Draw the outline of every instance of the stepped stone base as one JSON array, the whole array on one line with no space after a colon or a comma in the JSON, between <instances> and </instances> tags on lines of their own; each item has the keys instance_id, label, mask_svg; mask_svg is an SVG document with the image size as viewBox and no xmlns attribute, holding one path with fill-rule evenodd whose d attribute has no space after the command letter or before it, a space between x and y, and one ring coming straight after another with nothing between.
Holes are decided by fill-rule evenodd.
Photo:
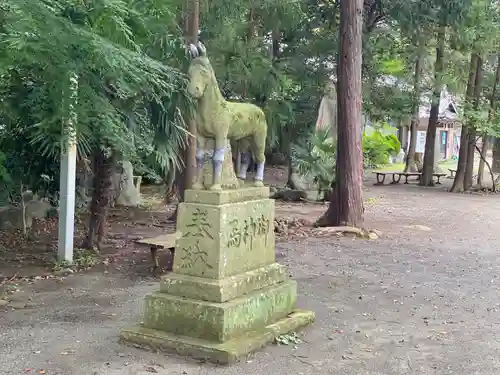
<instances>
[{"instance_id":1,"label":"stepped stone base","mask_svg":"<svg viewBox=\"0 0 500 375\"><path fill-rule=\"evenodd\" d=\"M287 272L285 267L277 263L273 264L240 274L219 280L213 279L209 279L174 273L163 277L160 287L160 292L176 296L207 301L218 302L225 302L239 296L245 295L266 287L284 282L288 280Z\"/></svg>"},{"instance_id":2,"label":"stepped stone base","mask_svg":"<svg viewBox=\"0 0 500 375\"><path fill-rule=\"evenodd\" d=\"M274 323L252 331L248 332L241 336L222 343L176 335L162 331L147 328L139 326L123 330L121 334L121 341L127 343L156 351L173 352L183 356L187 356L220 364L230 364L235 362L253 352L273 342L276 337L294 331L311 323L314 321L314 313L309 311L296 310Z\"/></svg>"},{"instance_id":3,"label":"stepped stone base","mask_svg":"<svg viewBox=\"0 0 500 375\"><path fill-rule=\"evenodd\" d=\"M145 328L156 329L170 333L218 342L223 342L244 334L249 331L268 325L288 315L294 308L296 300L296 282L290 280L226 302L218 303L184 298L162 293L156 293L146 296L146 306L143 324Z\"/></svg>"},{"instance_id":4,"label":"stepped stone base","mask_svg":"<svg viewBox=\"0 0 500 375\"><path fill-rule=\"evenodd\" d=\"M121 334L121 341L158 350L170 351L223 364L231 363L273 341L277 336L291 332L314 321L314 313L295 310L297 283L289 279L285 268L275 262L274 201L269 198L269 188L244 187L239 189L219 191L186 190L185 201L180 205L177 226L182 237L177 240L172 273L162 278L159 291L146 296L143 322L140 326L124 330Z\"/></svg>"}]
</instances>

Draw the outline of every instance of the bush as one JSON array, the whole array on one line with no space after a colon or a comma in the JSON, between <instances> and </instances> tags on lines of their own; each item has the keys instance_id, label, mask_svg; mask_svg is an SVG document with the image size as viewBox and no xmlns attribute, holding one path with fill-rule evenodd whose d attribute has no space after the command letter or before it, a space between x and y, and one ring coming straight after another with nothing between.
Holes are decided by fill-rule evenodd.
<instances>
[{"instance_id":1,"label":"bush","mask_svg":"<svg viewBox=\"0 0 500 375\"><path fill-rule=\"evenodd\" d=\"M311 178L318 188L318 195L324 199L326 199L330 190L331 185L335 178L336 153L337 149L336 144L331 136L328 129L322 129L317 131L306 140L292 146L292 161L296 169L297 173L303 177ZM381 165L387 164L390 156L399 153L401 147L398 138L392 134L388 135L383 135L380 131L376 131L370 135L364 133L362 141L364 161L365 168L375 168Z\"/></svg>"},{"instance_id":2,"label":"bush","mask_svg":"<svg viewBox=\"0 0 500 375\"><path fill-rule=\"evenodd\" d=\"M365 133L363 135L363 152L365 168L375 168L381 165L387 164L390 156L399 153L401 146L397 137L393 134L387 135L383 135L380 131L376 131L369 135Z\"/></svg>"},{"instance_id":3,"label":"bush","mask_svg":"<svg viewBox=\"0 0 500 375\"><path fill-rule=\"evenodd\" d=\"M318 195L323 200L327 198L329 194L331 184L335 177L336 151L336 144L331 136L328 129L321 129L312 134L308 139L304 141L292 146L292 161L296 169L297 173L303 177L312 177L313 183L317 185Z\"/></svg>"}]
</instances>

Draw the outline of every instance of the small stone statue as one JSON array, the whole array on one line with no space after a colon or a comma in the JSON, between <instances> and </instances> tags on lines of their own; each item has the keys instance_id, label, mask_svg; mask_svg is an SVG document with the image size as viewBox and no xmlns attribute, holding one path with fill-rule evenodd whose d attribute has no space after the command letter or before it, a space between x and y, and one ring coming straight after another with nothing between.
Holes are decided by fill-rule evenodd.
<instances>
[{"instance_id":1,"label":"small stone statue","mask_svg":"<svg viewBox=\"0 0 500 375\"><path fill-rule=\"evenodd\" d=\"M197 127L197 150L196 154L197 168L193 189L203 189L202 178L203 168L208 150L207 146L208 140L214 140L215 144L212 157L213 169L213 182L209 190L222 190L221 179L223 163L227 146L229 139L237 144L237 152L241 154L241 161L237 167L238 179L246 181L246 175L251 159L251 151L257 162L257 170L254 180L254 186L263 186L265 158L265 145L267 134L267 124L264 113L259 107L249 103L243 103L229 102L224 99L220 90L212 67L206 55L206 49L200 41L197 45L190 44L189 51L192 59L188 74L189 80L188 91L191 96L197 100L195 119Z\"/></svg>"}]
</instances>

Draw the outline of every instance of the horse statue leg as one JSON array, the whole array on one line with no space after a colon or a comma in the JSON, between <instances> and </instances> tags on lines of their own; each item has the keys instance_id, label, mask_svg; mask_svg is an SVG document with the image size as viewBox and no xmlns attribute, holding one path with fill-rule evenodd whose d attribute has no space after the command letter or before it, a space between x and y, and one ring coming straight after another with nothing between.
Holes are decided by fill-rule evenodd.
<instances>
[{"instance_id":1,"label":"horse statue leg","mask_svg":"<svg viewBox=\"0 0 500 375\"><path fill-rule=\"evenodd\" d=\"M246 179L248 170L251 160L250 144L248 139L243 139L238 142L238 155L240 155L240 162L238 166L237 173L238 173L237 178L241 181L242 185Z\"/></svg>"},{"instance_id":2,"label":"horse statue leg","mask_svg":"<svg viewBox=\"0 0 500 375\"><path fill-rule=\"evenodd\" d=\"M224 133L224 135L217 135L215 139L215 146L213 156L213 183L209 190L216 190L214 191L222 190L221 182L222 176L222 167L224 160L225 152L227 145L227 137Z\"/></svg>"},{"instance_id":3,"label":"horse statue leg","mask_svg":"<svg viewBox=\"0 0 500 375\"><path fill-rule=\"evenodd\" d=\"M196 190L203 190L203 171L205 162L206 152L206 140L202 137L198 135L197 138L196 161L197 170L196 168L195 178L192 188Z\"/></svg>"},{"instance_id":4,"label":"horse statue leg","mask_svg":"<svg viewBox=\"0 0 500 375\"><path fill-rule=\"evenodd\" d=\"M264 177L265 155L265 145L267 134L263 132L258 133L253 135L252 140L252 147L254 156L257 162L257 170L254 179L254 187L260 187L264 186L263 181Z\"/></svg>"}]
</instances>

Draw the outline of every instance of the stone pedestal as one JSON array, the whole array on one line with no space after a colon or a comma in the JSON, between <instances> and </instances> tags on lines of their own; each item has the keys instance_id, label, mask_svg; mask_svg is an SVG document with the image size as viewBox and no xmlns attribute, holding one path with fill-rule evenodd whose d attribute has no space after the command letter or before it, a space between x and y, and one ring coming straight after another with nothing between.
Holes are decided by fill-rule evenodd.
<instances>
[{"instance_id":1,"label":"stone pedestal","mask_svg":"<svg viewBox=\"0 0 500 375\"><path fill-rule=\"evenodd\" d=\"M163 277L159 291L147 296L143 324L137 327L125 330L120 334L123 341L159 350L174 351L180 354L224 364L234 362L239 358L266 345L276 337L310 323L314 320L314 313L295 310L297 284L288 278L286 269L275 262L274 201L269 198L269 189L252 187L225 191L189 190L185 192L185 202L179 206L178 229L183 235L177 243L172 274Z\"/></svg>"}]
</instances>

